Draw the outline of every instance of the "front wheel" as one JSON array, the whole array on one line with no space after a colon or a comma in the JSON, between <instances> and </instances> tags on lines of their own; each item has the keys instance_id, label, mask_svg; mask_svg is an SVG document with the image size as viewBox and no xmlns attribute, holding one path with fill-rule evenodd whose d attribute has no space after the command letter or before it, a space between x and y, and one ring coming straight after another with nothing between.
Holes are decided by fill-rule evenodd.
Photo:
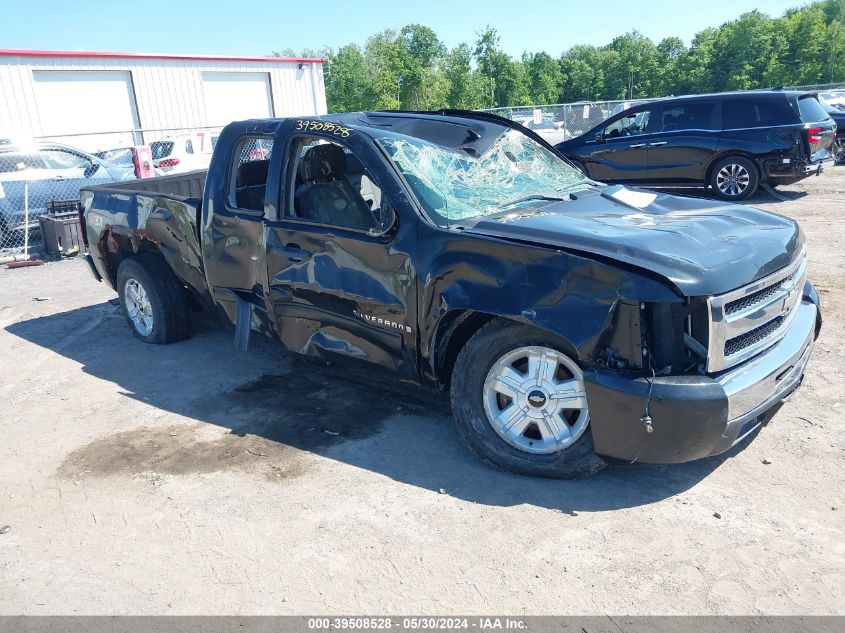
<instances>
[{"instance_id":1,"label":"front wheel","mask_svg":"<svg viewBox=\"0 0 845 633\"><path fill-rule=\"evenodd\" d=\"M559 478L585 477L601 470L606 465L594 452L583 374L578 366L561 348L561 341L546 333L511 322L495 320L482 327L468 342L459 355L453 373L451 396L453 413L458 430L472 452L489 466L517 473Z\"/></svg>"},{"instance_id":2,"label":"front wheel","mask_svg":"<svg viewBox=\"0 0 845 633\"><path fill-rule=\"evenodd\" d=\"M725 200L736 201L746 199L755 193L759 185L760 177L756 165L749 159L739 156L731 156L718 161L712 170L710 183L717 196Z\"/></svg>"}]
</instances>

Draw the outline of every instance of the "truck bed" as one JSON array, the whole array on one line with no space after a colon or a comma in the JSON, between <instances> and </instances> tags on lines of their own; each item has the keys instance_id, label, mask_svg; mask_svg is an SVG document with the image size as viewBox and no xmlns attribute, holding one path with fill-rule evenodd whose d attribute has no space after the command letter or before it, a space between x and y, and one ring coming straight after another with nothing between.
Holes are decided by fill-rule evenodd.
<instances>
[{"instance_id":1,"label":"truck bed","mask_svg":"<svg viewBox=\"0 0 845 633\"><path fill-rule=\"evenodd\" d=\"M83 190L94 191L118 191L153 194L159 196L171 196L184 199L194 198L201 201L207 175L207 170L197 170L189 172L153 178L127 181L87 187Z\"/></svg>"},{"instance_id":2,"label":"truck bed","mask_svg":"<svg viewBox=\"0 0 845 633\"><path fill-rule=\"evenodd\" d=\"M202 197L208 170L198 170L175 175L86 187L80 191L89 251L96 269L103 279L113 287L120 258L119 253L149 251L160 253L176 275L199 300L207 300L208 290L203 270L199 231Z\"/></svg>"}]
</instances>

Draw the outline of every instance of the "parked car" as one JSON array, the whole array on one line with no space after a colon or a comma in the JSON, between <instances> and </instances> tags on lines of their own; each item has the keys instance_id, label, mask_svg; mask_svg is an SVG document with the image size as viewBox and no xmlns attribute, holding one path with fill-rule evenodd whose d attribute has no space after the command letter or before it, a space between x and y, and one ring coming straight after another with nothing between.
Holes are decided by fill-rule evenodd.
<instances>
[{"instance_id":1,"label":"parked car","mask_svg":"<svg viewBox=\"0 0 845 633\"><path fill-rule=\"evenodd\" d=\"M94 156L103 160L108 164L126 172L126 178L151 177L164 173L154 168L150 146L139 146L121 147L93 152Z\"/></svg>"},{"instance_id":2,"label":"parked car","mask_svg":"<svg viewBox=\"0 0 845 633\"><path fill-rule=\"evenodd\" d=\"M825 102L830 105L845 107L845 89L837 89L835 90L831 90L820 92L818 94L819 100Z\"/></svg>"},{"instance_id":3,"label":"parked car","mask_svg":"<svg viewBox=\"0 0 845 633\"><path fill-rule=\"evenodd\" d=\"M220 136L208 171L83 190L84 233L93 275L115 288L129 328L142 341L164 344L190 336L190 304L221 310L235 326L236 349L246 349L252 328L276 337L291 351L351 363L370 362L400 379L450 389L455 423L472 452L488 463L511 471L557 477L584 476L602 468L606 458L655 463L682 462L724 452L768 421L799 384L821 323L816 291L808 281L804 237L794 220L747 207L603 185L584 178L537 135L514 122L489 114L449 110L438 113L357 113L231 123ZM258 141L270 152L264 158L249 158Z\"/></svg>"},{"instance_id":4,"label":"parked car","mask_svg":"<svg viewBox=\"0 0 845 633\"><path fill-rule=\"evenodd\" d=\"M38 227L37 217L45 213L49 200L78 200L80 188L86 185L126 180L135 176L127 175L126 170L80 150L60 144L39 142L27 147L23 147L12 142L0 143L0 248L18 245L21 241L19 234L28 228ZM25 203L28 196L29 224L25 222Z\"/></svg>"},{"instance_id":5,"label":"parked car","mask_svg":"<svg viewBox=\"0 0 845 633\"><path fill-rule=\"evenodd\" d=\"M589 130L607 118L607 112L597 104L587 101L578 102L565 106L564 115L563 126L566 131L571 137L575 137Z\"/></svg>"},{"instance_id":6,"label":"parked car","mask_svg":"<svg viewBox=\"0 0 845 633\"><path fill-rule=\"evenodd\" d=\"M831 150L835 162L845 162L845 97L840 100L836 99L828 101L824 96L820 94L820 102L837 126L836 138Z\"/></svg>"},{"instance_id":7,"label":"parked car","mask_svg":"<svg viewBox=\"0 0 845 633\"><path fill-rule=\"evenodd\" d=\"M550 144L554 145L568 139L572 136L564 127L564 123L554 121L551 116L544 116L539 123L535 121L533 117L515 117L514 120L529 129L535 132Z\"/></svg>"},{"instance_id":8,"label":"parked car","mask_svg":"<svg viewBox=\"0 0 845 633\"><path fill-rule=\"evenodd\" d=\"M609 119L577 138L558 144L556 149L571 159L591 178L607 182L678 186L710 186L718 197L730 200L742 200L753 194L762 182L774 185L791 183L810 175L821 173L823 165L832 161L832 148L836 126L813 93L778 91L751 91L672 98L636 106Z\"/></svg>"},{"instance_id":9,"label":"parked car","mask_svg":"<svg viewBox=\"0 0 845 633\"><path fill-rule=\"evenodd\" d=\"M199 169L206 169L209 165L213 149L213 142L203 133L193 133L154 141L149 144L152 153L154 167L164 174L182 173Z\"/></svg>"}]
</instances>

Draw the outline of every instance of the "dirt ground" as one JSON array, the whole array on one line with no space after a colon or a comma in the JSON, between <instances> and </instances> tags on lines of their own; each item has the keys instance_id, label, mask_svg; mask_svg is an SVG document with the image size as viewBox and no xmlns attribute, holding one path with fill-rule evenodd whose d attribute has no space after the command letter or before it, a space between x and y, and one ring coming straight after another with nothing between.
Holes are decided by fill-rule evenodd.
<instances>
[{"instance_id":1,"label":"dirt ground","mask_svg":"<svg viewBox=\"0 0 845 633\"><path fill-rule=\"evenodd\" d=\"M782 201L762 192L751 204L798 219L809 237L810 272L824 303L825 324L802 389L755 439L724 456L684 465L614 467L585 482L548 481L493 472L476 462L460 444L444 398L362 374L353 376L284 355L277 343L255 337L249 354L232 352L232 330L202 321L192 339L169 347L148 346L132 338L108 288L93 281L80 260L0 273L0 525L11 528L0 536L0 614L313 614L332 613L695 614L845 614L845 255L845 166L818 177L781 190Z\"/></svg>"}]
</instances>

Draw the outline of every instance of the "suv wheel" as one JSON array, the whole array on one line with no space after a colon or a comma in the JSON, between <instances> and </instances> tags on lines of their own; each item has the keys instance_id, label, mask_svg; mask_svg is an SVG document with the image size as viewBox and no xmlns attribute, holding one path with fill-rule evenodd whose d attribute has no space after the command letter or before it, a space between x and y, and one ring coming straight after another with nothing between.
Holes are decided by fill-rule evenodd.
<instances>
[{"instance_id":1,"label":"suv wheel","mask_svg":"<svg viewBox=\"0 0 845 633\"><path fill-rule=\"evenodd\" d=\"M744 200L755 193L759 185L759 172L753 162L746 158L737 156L720 159L712 169L710 183L717 195L721 198L727 200Z\"/></svg>"},{"instance_id":2,"label":"suv wheel","mask_svg":"<svg viewBox=\"0 0 845 633\"><path fill-rule=\"evenodd\" d=\"M477 457L494 468L525 474L561 478L574 478L588 476L602 469L606 464L595 454L589 422L589 412L581 368L561 349L560 341L550 334L508 321L494 320L483 327L470 339L458 357L453 373L451 394L453 413L457 428L470 449Z\"/></svg>"},{"instance_id":3,"label":"suv wheel","mask_svg":"<svg viewBox=\"0 0 845 633\"><path fill-rule=\"evenodd\" d=\"M146 342L157 344L167 344L188 338L190 331L190 310L184 288L164 261L156 255L145 254L123 260L119 267L116 282L121 309L134 335Z\"/></svg>"}]
</instances>

